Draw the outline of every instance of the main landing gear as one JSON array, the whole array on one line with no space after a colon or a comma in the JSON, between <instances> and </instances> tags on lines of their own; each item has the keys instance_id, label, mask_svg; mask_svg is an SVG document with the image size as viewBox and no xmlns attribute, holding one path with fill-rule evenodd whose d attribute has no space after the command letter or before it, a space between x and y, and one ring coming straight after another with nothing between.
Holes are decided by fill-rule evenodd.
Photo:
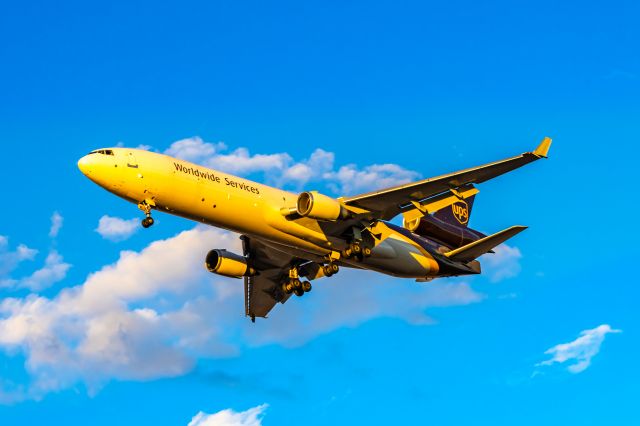
<instances>
[{"instance_id":1,"label":"main landing gear","mask_svg":"<svg viewBox=\"0 0 640 426\"><path fill-rule=\"evenodd\" d=\"M372 253L371 248L365 245L360 241L355 240L350 243L348 247L342 251L342 256L346 258L356 258L361 261L365 258L370 257Z\"/></svg>"},{"instance_id":2,"label":"main landing gear","mask_svg":"<svg viewBox=\"0 0 640 426\"><path fill-rule=\"evenodd\" d=\"M311 291L312 287L311 283L308 281L301 281L299 278L298 271L297 267L292 267L289 271L289 279L283 283L281 287L283 292L287 294L295 293L294 294L299 297L303 296L305 292Z\"/></svg>"},{"instance_id":3,"label":"main landing gear","mask_svg":"<svg viewBox=\"0 0 640 426\"><path fill-rule=\"evenodd\" d=\"M339 271L339 268L337 264L333 263L329 263L329 264L323 266L323 272L326 277L329 277L335 274Z\"/></svg>"},{"instance_id":4,"label":"main landing gear","mask_svg":"<svg viewBox=\"0 0 640 426\"><path fill-rule=\"evenodd\" d=\"M286 294L294 294L299 297L312 290L312 286L310 281L300 279L297 267L292 267L289 271L289 278L281 284L281 290ZM335 274L340 270L337 264L330 262L322 267L323 276L329 277Z\"/></svg>"},{"instance_id":5,"label":"main landing gear","mask_svg":"<svg viewBox=\"0 0 640 426\"><path fill-rule=\"evenodd\" d=\"M151 208L152 206L146 199L138 204L138 208L144 212L146 217L141 221L141 225L145 228L149 228L150 227L154 224L154 220L151 216Z\"/></svg>"}]
</instances>

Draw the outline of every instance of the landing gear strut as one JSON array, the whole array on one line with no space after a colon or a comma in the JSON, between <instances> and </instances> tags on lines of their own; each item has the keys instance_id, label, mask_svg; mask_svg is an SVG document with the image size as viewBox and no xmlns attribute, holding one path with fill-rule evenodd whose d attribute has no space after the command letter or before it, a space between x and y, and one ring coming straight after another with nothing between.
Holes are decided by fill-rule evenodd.
<instances>
[{"instance_id":1,"label":"landing gear strut","mask_svg":"<svg viewBox=\"0 0 640 426\"><path fill-rule=\"evenodd\" d=\"M154 220L151 216L151 204L145 200L138 204L138 208L144 212L146 217L141 221L141 223L144 228L148 228L154 224Z\"/></svg>"},{"instance_id":2,"label":"landing gear strut","mask_svg":"<svg viewBox=\"0 0 640 426\"><path fill-rule=\"evenodd\" d=\"M312 288L310 281L301 281L299 278L298 271L297 267L292 267L289 271L289 279L282 284L281 287L282 291L286 294L294 293L295 295L299 297L303 296L305 292L309 292Z\"/></svg>"},{"instance_id":3,"label":"landing gear strut","mask_svg":"<svg viewBox=\"0 0 640 426\"><path fill-rule=\"evenodd\" d=\"M371 256L372 252L371 248L361 243L361 241L355 240L351 242L347 248L343 250L342 255L346 258L357 258L361 261L366 258Z\"/></svg>"}]
</instances>

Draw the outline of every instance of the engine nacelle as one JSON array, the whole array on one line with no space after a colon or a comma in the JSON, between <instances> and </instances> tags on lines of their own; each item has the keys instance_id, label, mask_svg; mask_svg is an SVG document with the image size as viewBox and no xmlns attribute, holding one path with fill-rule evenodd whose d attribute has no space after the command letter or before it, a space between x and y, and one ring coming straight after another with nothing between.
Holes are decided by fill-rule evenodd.
<instances>
[{"instance_id":1,"label":"engine nacelle","mask_svg":"<svg viewBox=\"0 0 640 426\"><path fill-rule=\"evenodd\" d=\"M213 249L207 255L205 261L205 266L209 272L214 273L228 277L238 278L255 275L255 270L248 265L246 260L244 257L228 251L224 249Z\"/></svg>"},{"instance_id":2,"label":"engine nacelle","mask_svg":"<svg viewBox=\"0 0 640 426\"><path fill-rule=\"evenodd\" d=\"M423 217L408 221L404 219L403 225L406 229L416 234L429 238L433 238L453 248L458 248L485 237L486 236L478 231L465 227L453 225L443 221L431 215L426 215Z\"/></svg>"},{"instance_id":3,"label":"engine nacelle","mask_svg":"<svg viewBox=\"0 0 640 426\"><path fill-rule=\"evenodd\" d=\"M327 221L335 221L340 218L346 218L349 214L340 203L335 199L321 194L316 191L302 192L298 197L296 208L299 215L303 217L307 217L318 220Z\"/></svg>"}]
</instances>

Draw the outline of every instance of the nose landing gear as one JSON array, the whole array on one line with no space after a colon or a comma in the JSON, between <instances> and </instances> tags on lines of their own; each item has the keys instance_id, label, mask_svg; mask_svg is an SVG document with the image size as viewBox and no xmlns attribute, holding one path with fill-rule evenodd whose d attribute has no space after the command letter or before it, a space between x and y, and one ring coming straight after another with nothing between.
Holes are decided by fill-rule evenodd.
<instances>
[{"instance_id":1,"label":"nose landing gear","mask_svg":"<svg viewBox=\"0 0 640 426\"><path fill-rule=\"evenodd\" d=\"M155 206L155 203L151 200L144 200L138 204L138 208L144 212L146 217L141 221L141 225L145 228L149 228L154 224L154 220L151 216L151 212L152 206Z\"/></svg>"}]
</instances>

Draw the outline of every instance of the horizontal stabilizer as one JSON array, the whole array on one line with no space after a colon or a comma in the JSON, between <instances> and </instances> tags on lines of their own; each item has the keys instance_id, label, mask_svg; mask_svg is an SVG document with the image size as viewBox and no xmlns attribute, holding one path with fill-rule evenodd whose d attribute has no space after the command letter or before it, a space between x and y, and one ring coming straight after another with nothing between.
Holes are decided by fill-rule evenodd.
<instances>
[{"instance_id":1,"label":"horizontal stabilizer","mask_svg":"<svg viewBox=\"0 0 640 426\"><path fill-rule=\"evenodd\" d=\"M526 229L528 227L522 226L514 226L494 234L478 240L459 248L446 253L444 255L455 261L466 262L473 260L482 255L489 252L495 247Z\"/></svg>"}]
</instances>

